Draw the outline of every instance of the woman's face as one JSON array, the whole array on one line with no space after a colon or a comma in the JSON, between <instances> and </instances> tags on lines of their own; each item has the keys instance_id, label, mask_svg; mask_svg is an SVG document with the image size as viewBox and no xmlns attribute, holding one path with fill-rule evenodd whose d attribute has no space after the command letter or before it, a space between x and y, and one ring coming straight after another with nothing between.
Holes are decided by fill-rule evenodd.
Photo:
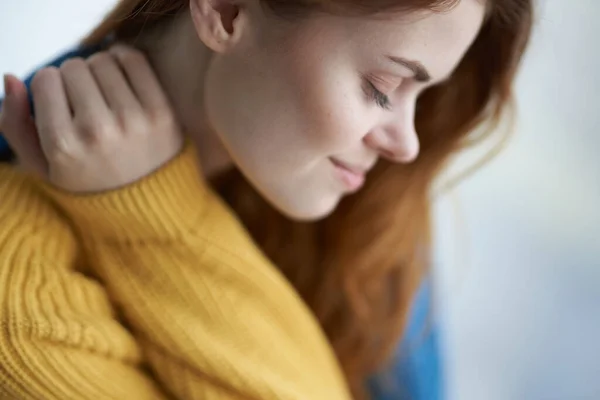
<instances>
[{"instance_id":1,"label":"woman's face","mask_svg":"<svg viewBox=\"0 0 600 400\"><path fill-rule=\"evenodd\" d=\"M400 163L409 163L419 155L419 139L413 123L417 96L426 88L448 78L476 36L483 19L485 7L480 0L463 0L449 12L399 15L384 19L374 19L319 15L301 21L285 22L266 13L259 7L242 8L237 18L245 18L246 23L239 25L239 40L227 50L213 56L205 81L205 101L208 123L220 139L235 164L264 197L283 213L294 219L314 219L323 217L333 211L341 198L360 189L368 172L381 157Z\"/></svg>"}]
</instances>

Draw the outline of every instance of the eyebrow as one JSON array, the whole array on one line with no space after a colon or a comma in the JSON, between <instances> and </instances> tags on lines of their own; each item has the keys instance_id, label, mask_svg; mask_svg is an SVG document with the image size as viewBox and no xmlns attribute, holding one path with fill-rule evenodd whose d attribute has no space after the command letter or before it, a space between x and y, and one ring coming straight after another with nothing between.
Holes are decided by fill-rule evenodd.
<instances>
[{"instance_id":1,"label":"eyebrow","mask_svg":"<svg viewBox=\"0 0 600 400\"><path fill-rule=\"evenodd\" d=\"M393 62L409 69L415 74L414 78L419 82L429 82L432 78L426 69L420 62L416 61L412 61L404 58L388 55L387 58Z\"/></svg>"}]
</instances>

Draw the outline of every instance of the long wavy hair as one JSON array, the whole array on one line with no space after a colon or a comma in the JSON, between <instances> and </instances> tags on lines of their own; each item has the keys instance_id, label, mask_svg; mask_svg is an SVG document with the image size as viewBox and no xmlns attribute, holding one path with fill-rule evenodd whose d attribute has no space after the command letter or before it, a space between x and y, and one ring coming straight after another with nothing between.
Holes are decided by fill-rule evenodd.
<instances>
[{"instance_id":1,"label":"long wavy hair","mask_svg":"<svg viewBox=\"0 0 600 400\"><path fill-rule=\"evenodd\" d=\"M384 369L394 353L405 324L411 299L429 263L431 219L430 197L433 182L452 154L468 145L473 136L468 134L484 123L489 134L497 125L511 103L513 79L529 38L532 22L532 0L487 0L488 12L478 36L449 80L424 92L418 99L415 121L421 144L421 154L411 165L396 165L382 161L370 174L367 185L361 192L342 201L336 211L326 219L311 224L290 221L273 209L236 170L214 182L215 187L243 222L255 241L292 283L319 320L333 347L356 399L367 398L365 386L367 378ZM189 0L121 0L99 26L82 42L86 45L98 44L111 34L123 41L134 41L143 31L167 24L188 7ZM257 0L278 16L288 18L304 18L316 11L382 17L391 13L422 9L443 12L461 0Z\"/></svg>"}]
</instances>

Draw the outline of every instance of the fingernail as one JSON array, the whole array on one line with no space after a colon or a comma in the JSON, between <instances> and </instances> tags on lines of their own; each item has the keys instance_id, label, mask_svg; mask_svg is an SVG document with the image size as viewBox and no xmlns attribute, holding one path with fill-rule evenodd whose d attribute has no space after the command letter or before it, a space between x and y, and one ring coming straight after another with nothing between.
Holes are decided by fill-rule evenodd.
<instances>
[{"instance_id":1,"label":"fingernail","mask_svg":"<svg viewBox=\"0 0 600 400\"><path fill-rule=\"evenodd\" d=\"M13 85L11 85L10 80L10 75L8 74L4 74L4 88L5 96L7 97L13 94Z\"/></svg>"},{"instance_id":2,"label":"fingernail","mask_svg":"<svg viewBox=\"0 0 600 400\"><path fill-rule=\"evenodd\" d=\"M18 86L15 86L15 81L19 81L20 80L13 75L11 74L4 74L4 96L7 97L12 96L15 92L15 88Z\"/></svg>"}]
</instances>

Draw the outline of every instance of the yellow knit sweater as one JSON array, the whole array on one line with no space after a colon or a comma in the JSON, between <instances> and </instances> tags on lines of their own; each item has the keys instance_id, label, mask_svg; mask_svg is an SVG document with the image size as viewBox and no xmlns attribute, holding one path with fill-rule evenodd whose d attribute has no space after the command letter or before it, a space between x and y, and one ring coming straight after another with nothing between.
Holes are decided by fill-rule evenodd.
<instances>
[{"instance_id":1,"label":"yellow knit sweater","mask_svg":"<svg viewBox=\"0 0 600 400\"><path fill-rule=\"evenodd\" d=\"M0 165L0 399L31 400L264 399L346 399L350 398L333 354L314 317L289 284L253 244L237 220L197 173L195 152L188 148L176 159L151 176L131 186L105 194L81 196L60 193L10 167Z\"/></svg>"}]
</instances>

